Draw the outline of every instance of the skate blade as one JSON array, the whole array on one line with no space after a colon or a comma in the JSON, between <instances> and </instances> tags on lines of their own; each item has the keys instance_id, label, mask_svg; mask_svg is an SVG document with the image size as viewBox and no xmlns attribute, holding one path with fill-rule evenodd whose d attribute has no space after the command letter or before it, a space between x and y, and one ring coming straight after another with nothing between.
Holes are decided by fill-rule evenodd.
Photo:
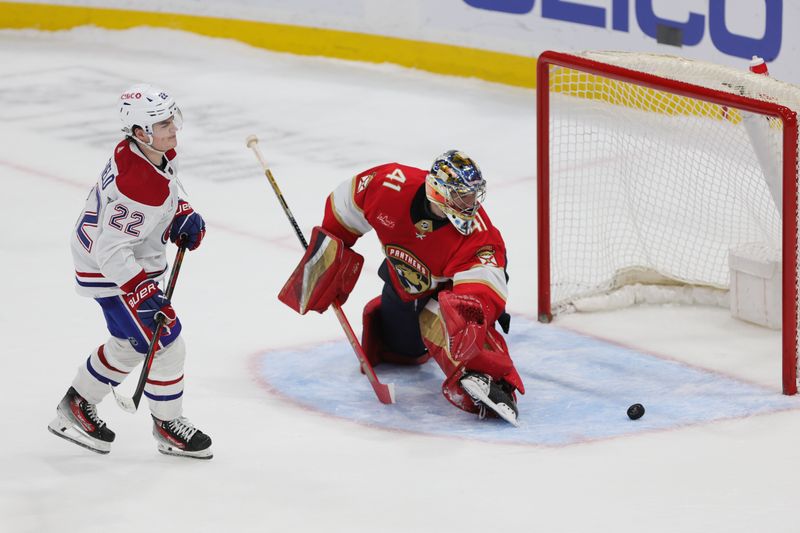
<instances>
[{"instance_id":1,"label":"skate blade","mask_svg":"<svg viewBox=\"0 0 800 533\"><path fill-rule=\"evenodd\" d=\"M515 427L519 427L519 423L514 413L510 408L501 406L493 402L483 390L476 384L468 380L461 382L462 388L467 392L474 401L483 403L486 407L490 409L501 418Z\"/></svg>"},{"instance_id":2,"label":"skate blade","mask_svg":"<svg viewBox=\"0 0 800 533\"><path fill-rule=\"evenodd\" d=\"M48 429L51 433L72 443L92 451L96 453L104 455L110 453L110 443L106 443L102 441L98 441L81 432L61 417L58 417L48 425Z\"/></svg>"},{"instance_id":3,"label":"skate blade","mask_svg":"<svg viewBox=\"0 0 800 533\"><path fill-rule=\"evenodd\" d=\"M158 451L163 454L173 456L190 458L195 459L208 460L213 458L213 453L211 448L194 452L185 451L164 444L158 443Z\"/></svg>"}]
</instances>

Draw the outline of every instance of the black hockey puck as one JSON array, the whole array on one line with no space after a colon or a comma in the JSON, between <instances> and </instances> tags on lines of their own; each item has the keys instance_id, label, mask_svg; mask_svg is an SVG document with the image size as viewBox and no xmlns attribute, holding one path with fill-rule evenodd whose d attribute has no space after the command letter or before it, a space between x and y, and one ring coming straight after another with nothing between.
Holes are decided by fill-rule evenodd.
<instances>
[{"instance_id":1,"label":"black hockey puck","mask_svg":"<svg viewBox=\"0 0 800 533\"><path fill-rule=\"evenodd\" d=\"M642 417L645 413L645 409L642 404L637 403L632 405L627 409L627 413L628 417L632 420L636 420Z\"/></svg>"}]
</instances>

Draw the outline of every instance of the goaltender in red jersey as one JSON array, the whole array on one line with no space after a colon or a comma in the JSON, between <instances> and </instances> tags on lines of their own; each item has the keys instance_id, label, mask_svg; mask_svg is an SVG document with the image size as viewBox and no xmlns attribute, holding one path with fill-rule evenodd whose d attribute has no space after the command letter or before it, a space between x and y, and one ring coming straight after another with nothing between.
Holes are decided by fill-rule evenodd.
<instances>
[{"instance_id":1,"label":"goaltender in red jersey","mask_svg":"<svg viewBox=\"0 0 800 533\"><path fill-rule=\"evenodd\" d=\"M322 225L315 228L305 255L282 290L279 298L298 312L324 311L334 302L344 303L356 282L363 258L351 249L358 238L374 228L386 258L377 272L384 282L382 294L368 303L364 309L362 342L365 353L373 366L383 362L416 366L433 357L444 373L443 394L455 406L483 417L496 415L517 426L516 392L524 393L524 385L512 362L505 341L494 325L498 323L508 329L508 315L504 312L507 295L506 252L504 241L482 207L487 185L477 164L463 153L453 149L438 157L429 171L392 162L367 170L340 184L327 199Z\"/></svg>"}]
</instances>

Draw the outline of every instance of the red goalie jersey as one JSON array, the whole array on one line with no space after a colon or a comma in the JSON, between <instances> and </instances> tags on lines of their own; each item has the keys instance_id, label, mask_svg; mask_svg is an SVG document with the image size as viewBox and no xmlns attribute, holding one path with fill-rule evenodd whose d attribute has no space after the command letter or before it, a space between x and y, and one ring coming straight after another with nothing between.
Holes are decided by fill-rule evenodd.
<instances>
[{"instance_id":1,"label":"red goalie jersey","mask_svg":"<svg viewBox=\"0 0 800 533\"><path fill-rule=\"evenodd\" d=\"M433 217L426 201L425 182L428 171L395 163L390 163L370 169L341 184L329 197L326 204L323 227L340 238L349 246L372 228L376 231L389 266L389 280L402 300L410 301L423 297L452 283L454 293L468 293L480 298L486 307L488 323L494 322L504 310L507 296L506 253L503 239L482 208L478 209L470 235L463 235L447 220Z\"/></svg>"}]
</instances>

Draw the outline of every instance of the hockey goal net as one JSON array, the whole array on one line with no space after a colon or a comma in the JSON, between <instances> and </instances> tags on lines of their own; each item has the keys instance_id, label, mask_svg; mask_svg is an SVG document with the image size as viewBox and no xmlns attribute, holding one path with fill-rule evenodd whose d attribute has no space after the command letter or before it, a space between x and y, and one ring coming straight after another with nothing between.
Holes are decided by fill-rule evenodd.
<instances>
[{"instance_id":1,"label":"hockey goal net","mask_svg":"<svg viewBox=\"0 0 800 533\"><path fill-rule=\"evenodd\" d=\"M729 251L750 242L772 251L782 264L783 392L790 395L797 392L798 311L797 286L797 206L798 152L796 110L800 109L800 88L748 71L746 63L741 70L670 56L617 52L585 52L574 54L546 52L539 57L537 79L538 132L539 320L550 321L555 314L580 308L580 302L604 297L634 284L704 288L721 293L729 288Z\"/></svg>"}]
</instances>

